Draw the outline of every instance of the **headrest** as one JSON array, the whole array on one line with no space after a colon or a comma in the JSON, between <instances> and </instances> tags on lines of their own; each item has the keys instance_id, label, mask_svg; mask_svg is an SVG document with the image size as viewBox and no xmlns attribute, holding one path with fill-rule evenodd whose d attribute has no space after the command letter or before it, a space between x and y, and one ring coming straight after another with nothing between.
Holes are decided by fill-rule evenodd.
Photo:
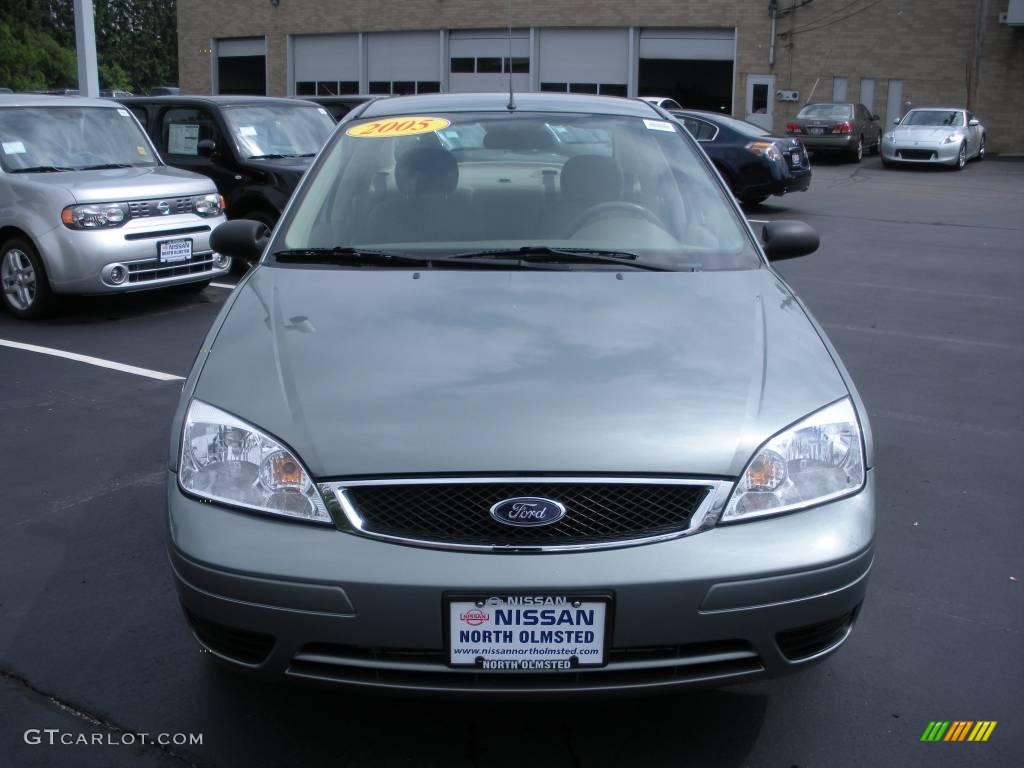
<instances>
[{"instance_id":1,"label":"headrest","mask_svg":"<svg viewBox=\"0 0 1024 768\"><path fill-rule=\"evenodd\" d=\"M553 149L557 146L554 138L550 132L543 126L528 124L518 125L495 125L488 127L484 137L483 146L488 149L512 150L521 151L535 150L548 151Z\"/></svg>"},{"instance_id":2,"label":"headrest","mask_svg":"<svg viewBox=\"0 0 1024 768\"><path fill-rule=\"evenodd\" d=\"M599 155L579 155L571 158L563 165L560 177L560 187L563 198L587 205L593 205L621 198L623 180L622 174L614 160L608 157Z\"/></svg>"},{"instance_id":3,"label":"headrest","mask_svg":"<svg viewBox=\"0 0 1024 768\"><path fill-rule=\"evenodd\" d=\"M406 195L446 195L454 192L458 185L459 171L457 162L450 152L436 147L417 147L402 154L398 160L395 169L395 182L399 191Z\"/></svg>"}]
</instances>

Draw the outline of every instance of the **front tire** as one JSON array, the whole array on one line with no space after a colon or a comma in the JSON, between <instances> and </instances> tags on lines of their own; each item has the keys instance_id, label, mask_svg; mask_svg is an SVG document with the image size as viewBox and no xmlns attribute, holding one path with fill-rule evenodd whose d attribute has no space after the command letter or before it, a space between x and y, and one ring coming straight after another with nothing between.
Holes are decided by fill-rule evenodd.
<instances>
[{"instance_id":1,"label":"front tire","mask_svg":"<svg viewBox=\"0 0 1024 768\"><path fill-rule=\"evenodd\" d=\"M960 146L956 160L954 164L954 169L960 171L965 168L967 161L967 147L966 142L962 142Z\"/></svg>"},{"instance_id":2,"label":"front tire","mask_svg":"<svg viewBox=\"0 0 1024 768\"><path fill-rule=\"evenodd\" d=\"M42 261L32 244L21 238L13 238L6 241L0 248L0 294L6 307L13 315L22 319L39 319L53 310L56 300L50 287Z\"/></svg>"},{"instance_id":3,"label":"front tire","mask_svg":"<svg viewBox=\"0 0 1024 768\"><path fill-rule=\"evenodd\" d=\"M979 163L985 159L986 149L986 144L984 136L982 136L977 154L976 159Z\"/></svg>"}]
</instances>

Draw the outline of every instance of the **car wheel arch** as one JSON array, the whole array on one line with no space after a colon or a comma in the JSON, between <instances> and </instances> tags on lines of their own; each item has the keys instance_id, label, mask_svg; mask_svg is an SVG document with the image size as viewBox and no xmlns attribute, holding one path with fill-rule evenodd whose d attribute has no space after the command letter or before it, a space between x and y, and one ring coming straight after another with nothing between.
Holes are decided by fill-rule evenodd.
<instances>
[{"instance_id":1,"label":"car wheel arch","mask_svg":"<svg viewBox=\"0 0 1024 768\"><path fill-rule=\"evenodd\" d=\"M0 249L3 249L10 240L15 239L22 239L32 246L40 260L48 284L52 287L49 274L42 256L43 252L38 243L28 232L14 225L0 226Z\"/></svg>"}]
</instances>

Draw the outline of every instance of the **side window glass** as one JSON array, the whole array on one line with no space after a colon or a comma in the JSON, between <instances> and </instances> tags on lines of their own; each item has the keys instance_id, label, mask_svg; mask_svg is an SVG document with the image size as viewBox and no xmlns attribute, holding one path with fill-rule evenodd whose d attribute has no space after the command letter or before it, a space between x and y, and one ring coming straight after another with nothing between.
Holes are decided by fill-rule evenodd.
<instances>
[{"instance_id":1,"label":"side window glass","mask_svg":"<svg viewBox=\"0 0 1024 768\"><path fill-rule=\"evenodd\" d=\"M164 112L161 129L162 143L168 155L183 157L199 157L198 144L201 140L210 139L222 145L212 118L206 111L192 108L172 108Z\"/></svg>"}]
</instances>

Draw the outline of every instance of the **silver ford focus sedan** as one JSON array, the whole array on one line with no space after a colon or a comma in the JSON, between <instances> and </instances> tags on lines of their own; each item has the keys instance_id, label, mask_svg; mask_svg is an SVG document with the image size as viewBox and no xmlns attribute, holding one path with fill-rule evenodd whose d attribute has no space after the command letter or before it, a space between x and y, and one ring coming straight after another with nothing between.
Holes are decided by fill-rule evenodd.
<instances>
[{"instance_id":1,"label":"silver ford focus sedan","mask_svg":"<svg viewBox=\"0 0 1024 768\"><path fill-rule=\"evenodd\" d=\"M882 137L882 162L886 167L902 163L937 164L950 166L961 171L971 159L983 160L986 152L986 135L984 127L971 111L960 108L921 108L910 110L903 118L894 120L894 124Z\"/></svg>"},{"instance_id":2,"label":"silver ford focus sedan","mask_svg":"<svg viewBox=\"0 0 1024 768\"><path fill-rule=\"evenodd\" d=\"M769 262L811 253L818 236L801 222L773 221L758 240L707 159L684 129L641 100L550 94L438 95L372 101L348 114L305 178L273 234L255 221L228 221L212 233L216 250L255 263L214 324L186 383L173 425L167 487L169 555L182 607L198 642L214 657L240 671L370 688L452 693L600 693L743 681L804 669L846 642L862 605L874 552L874 476L870 427L853 383L823 331Z\"/></svg>"}]
</instances>

